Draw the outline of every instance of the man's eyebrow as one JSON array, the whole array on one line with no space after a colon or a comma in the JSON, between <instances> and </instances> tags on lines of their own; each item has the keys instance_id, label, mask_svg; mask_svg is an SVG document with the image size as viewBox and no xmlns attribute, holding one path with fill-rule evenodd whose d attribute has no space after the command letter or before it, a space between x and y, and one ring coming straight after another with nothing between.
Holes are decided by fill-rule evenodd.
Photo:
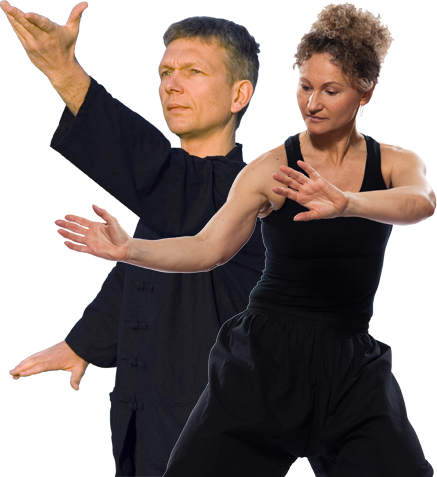
<instances>
[{"instance_id":1,"label":"man's eyebrow","mask_svg":"<svg viewBox=\"0 0 437 477\"><path fill-rule=\"evenodd\" d=\"M193 66L197 66L201 68L205 68L205 65L199 62L188 62L178 66L177 69L181 69L188 68ZM163 64L165 65L159 65L159 69L166 69L173 70L176 68L173 66Z\"/></svg>"}]
</instances>

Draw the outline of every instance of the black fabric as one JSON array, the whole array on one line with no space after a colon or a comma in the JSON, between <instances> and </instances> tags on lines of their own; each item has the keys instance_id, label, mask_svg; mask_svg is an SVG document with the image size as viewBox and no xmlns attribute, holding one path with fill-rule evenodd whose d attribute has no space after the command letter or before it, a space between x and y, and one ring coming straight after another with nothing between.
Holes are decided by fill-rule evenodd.
<instances>
[{"instance_id":1,"label":"black fabric","mask_svg":"<svg viewBox=\"0 0 437 477\"><path fill-rule=\"evenodd\" d=\"M402 394L391 370L391 348L376 340L359 325L350 325L353 320L337 315L309 312L252 300L247 310L228 320L221 328L209 358L209 382L192 412L171 454L164 477L243 477L284 477L298 457L307 457L317 477L432 477L433 469L426 460L414 430L408 420Z\"/></svg>"},{"instance_id":2,"label":"black fabric","mask_svg":"<svg viewBox=\"0 0 437 477\"><path fill-rule=\"evenodd\" d=\"M209 382L192 412L171 454L164 477L242 477L284 477L298 457L307 457L317 477L432 477L433 469L426 460L414 430L408 420L401 391L391 371L391 349L368 334L369 310L379 279L384 250L391 228L368 220L342 219L313 221L310 232L300 228L308 223L293 223L293 216L302 210L286 199L285 205L262 223L267 252L266 272L253 292L247 309L227 321L220 330L209 359ZM366 136L368 148L367 166L362 191L374 186L382 189L380 166L377 143ZM351 298L331 289L331 281L339 283L340 277L342 283L362 283L369 297L363 302L358 289ZM346 265L346 260L360 267L363 246L373 265L357 270ZM274 275L265 278L272 250L279 256ZM296 153L298 135L285 143L291 164L290 143ZM332 291L338 303L327 306L329 298L322 286ZM360 304L367 309L365 313L347 314ZM293 266L299 267L302 276L293 276L295 284L286 279L294 274ZM304 306L298 306L300 297L296 289L302 290ZM326 267L327 261L333 267L334 278ZM337 266L345 277L335 276ZM309 275L305 270L305 265L312 271ZM359 272L372 274L363 277ZM301 278L304 286L298 289Z\"/></svg>"},{"instance_id":3,"label":"black fabric","mask_svg":"<svg viewBox=\"0 0 437 477\"><path fill-rule=\"evenodd\" d=\"M100 292L66 338L67 343L82 358L100 367L117 366L116 383L111 396L111 423L114 455L117 467L122 469L121 456L125 459L128 428L133 412L135 416L136 444L143 450L135 454L136 476L160 476L164 471L171 451L191 411L208 381L207 360L221 325L229 318L245 309L250 291L258 281L264 267L265 254L259 220L252 237L239 253L226 264L209 272L194 274L162 273L118 263L108 276ZM152 125L111 96L102 86L92 79L90 89L76 117L66 108L50 145L140 217L134 236L138 238L151 239L197 234L224 203L235 177L244 167L241 145L237 145L227 156L200 158L190 155L181 149L172 149L167 139Z\"/></svg>"},{"instance_id":4,"label":"black fabric","mask_svg":"<svg viewBox=\"0 0 437 477\"><path fill-rule=\"evenodd\" d=\"M373 301L380 279L385 249L392 229L391 225L360 218L337 218L333 220L323 220L303 222L292 221L295 215L308 209L291 200L286 200L285 204L278 210L261 220L263 237L266 248L266 266L261 280L251 293L250 298L304 309L310 311L320 311L352 317L359 322L368 322L373 314ZM361 192L386 189L381 170L380 145L369 136L365 136L367 148L367 157ZM289 167L307 174L298 167L297 160L303 160L300 148L299 134L289 138L285 143Z\"/></svg>"}]
</instances>

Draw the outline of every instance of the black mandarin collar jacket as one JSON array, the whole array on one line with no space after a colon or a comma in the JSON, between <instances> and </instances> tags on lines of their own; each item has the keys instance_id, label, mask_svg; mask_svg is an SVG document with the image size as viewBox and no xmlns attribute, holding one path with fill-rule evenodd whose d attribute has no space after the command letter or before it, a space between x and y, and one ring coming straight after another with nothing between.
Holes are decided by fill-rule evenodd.
<instances>
[{"instance_id":1,"label":"black mandarin collar jacket","mask_svg":"<svg viewBox=\"0 0 437 477\"><path fill-rule=\"evenodd\" d=\"M177 274L157 272L119 262L108 275L99 293L66 338L67 343L82 358L99 367L117 367L115 388L111 394L111 420L114 456L118 460L132 413L136 412L137 443L143 450L144 470L149 476L164 472L171 451L190 413L208 382L208 357L220 327L225 321L246 308L250 292L260 278L264 267L265 251L261 237L260 224L259 220L251 238L238 254L226 264L209 272ZM115 99L93 79L86 98L75 118L66 107L50 145L140 217L134 236L149 240L197 234L224 203L234 179L244 167L241 145L237 145L227 156L198 158L179 148L171 148L168 140L150 123Z\"/></svg>"}]
</instances>

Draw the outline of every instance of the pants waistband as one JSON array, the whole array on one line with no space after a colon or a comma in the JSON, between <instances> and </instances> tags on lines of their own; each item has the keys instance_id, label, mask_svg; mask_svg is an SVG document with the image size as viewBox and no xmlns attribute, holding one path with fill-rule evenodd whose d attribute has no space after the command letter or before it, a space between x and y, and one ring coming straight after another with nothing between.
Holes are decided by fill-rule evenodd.
<instances>
[{"instance_id":1,"label":"pants waistband","mask_svg":"<svg viewBox=\"0 0 437 477\"><path fill-rule=\"evenodd\" d=\"M251 300L248 305L247 311L257 311L264 314L274 316L279 316L291 320L303 323L307 323L319 326L323 326L345 330L360 333L368 333L369 325L369 321L352 317L347 317L325 312L308 311L300 308L295 308L259 300Z\"/></svg>"}]
</instances>

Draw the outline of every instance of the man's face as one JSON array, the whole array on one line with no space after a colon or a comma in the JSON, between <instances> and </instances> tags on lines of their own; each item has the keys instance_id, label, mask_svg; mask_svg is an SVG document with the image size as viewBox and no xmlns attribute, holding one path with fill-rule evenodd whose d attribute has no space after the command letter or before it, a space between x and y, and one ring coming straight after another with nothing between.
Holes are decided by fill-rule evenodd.
<instances>
[{"instance_id":1,"label":"man's face","mask_svg":"<svg viewBox=\"0 0 437 477\"><path fill-rule=\"evenodd\" d=\"M161 80L159 91L164 115L170 130L182 139L189 140L195 138L209 138L229 125L232 117L230 109L233 101L233 89L227 80L227 71L225 60L227 52L214 41L210 45L203 43L197 39L179 39L171 42L165 52L159 67L159 72Z\"/></svg>"}]
</instances>

